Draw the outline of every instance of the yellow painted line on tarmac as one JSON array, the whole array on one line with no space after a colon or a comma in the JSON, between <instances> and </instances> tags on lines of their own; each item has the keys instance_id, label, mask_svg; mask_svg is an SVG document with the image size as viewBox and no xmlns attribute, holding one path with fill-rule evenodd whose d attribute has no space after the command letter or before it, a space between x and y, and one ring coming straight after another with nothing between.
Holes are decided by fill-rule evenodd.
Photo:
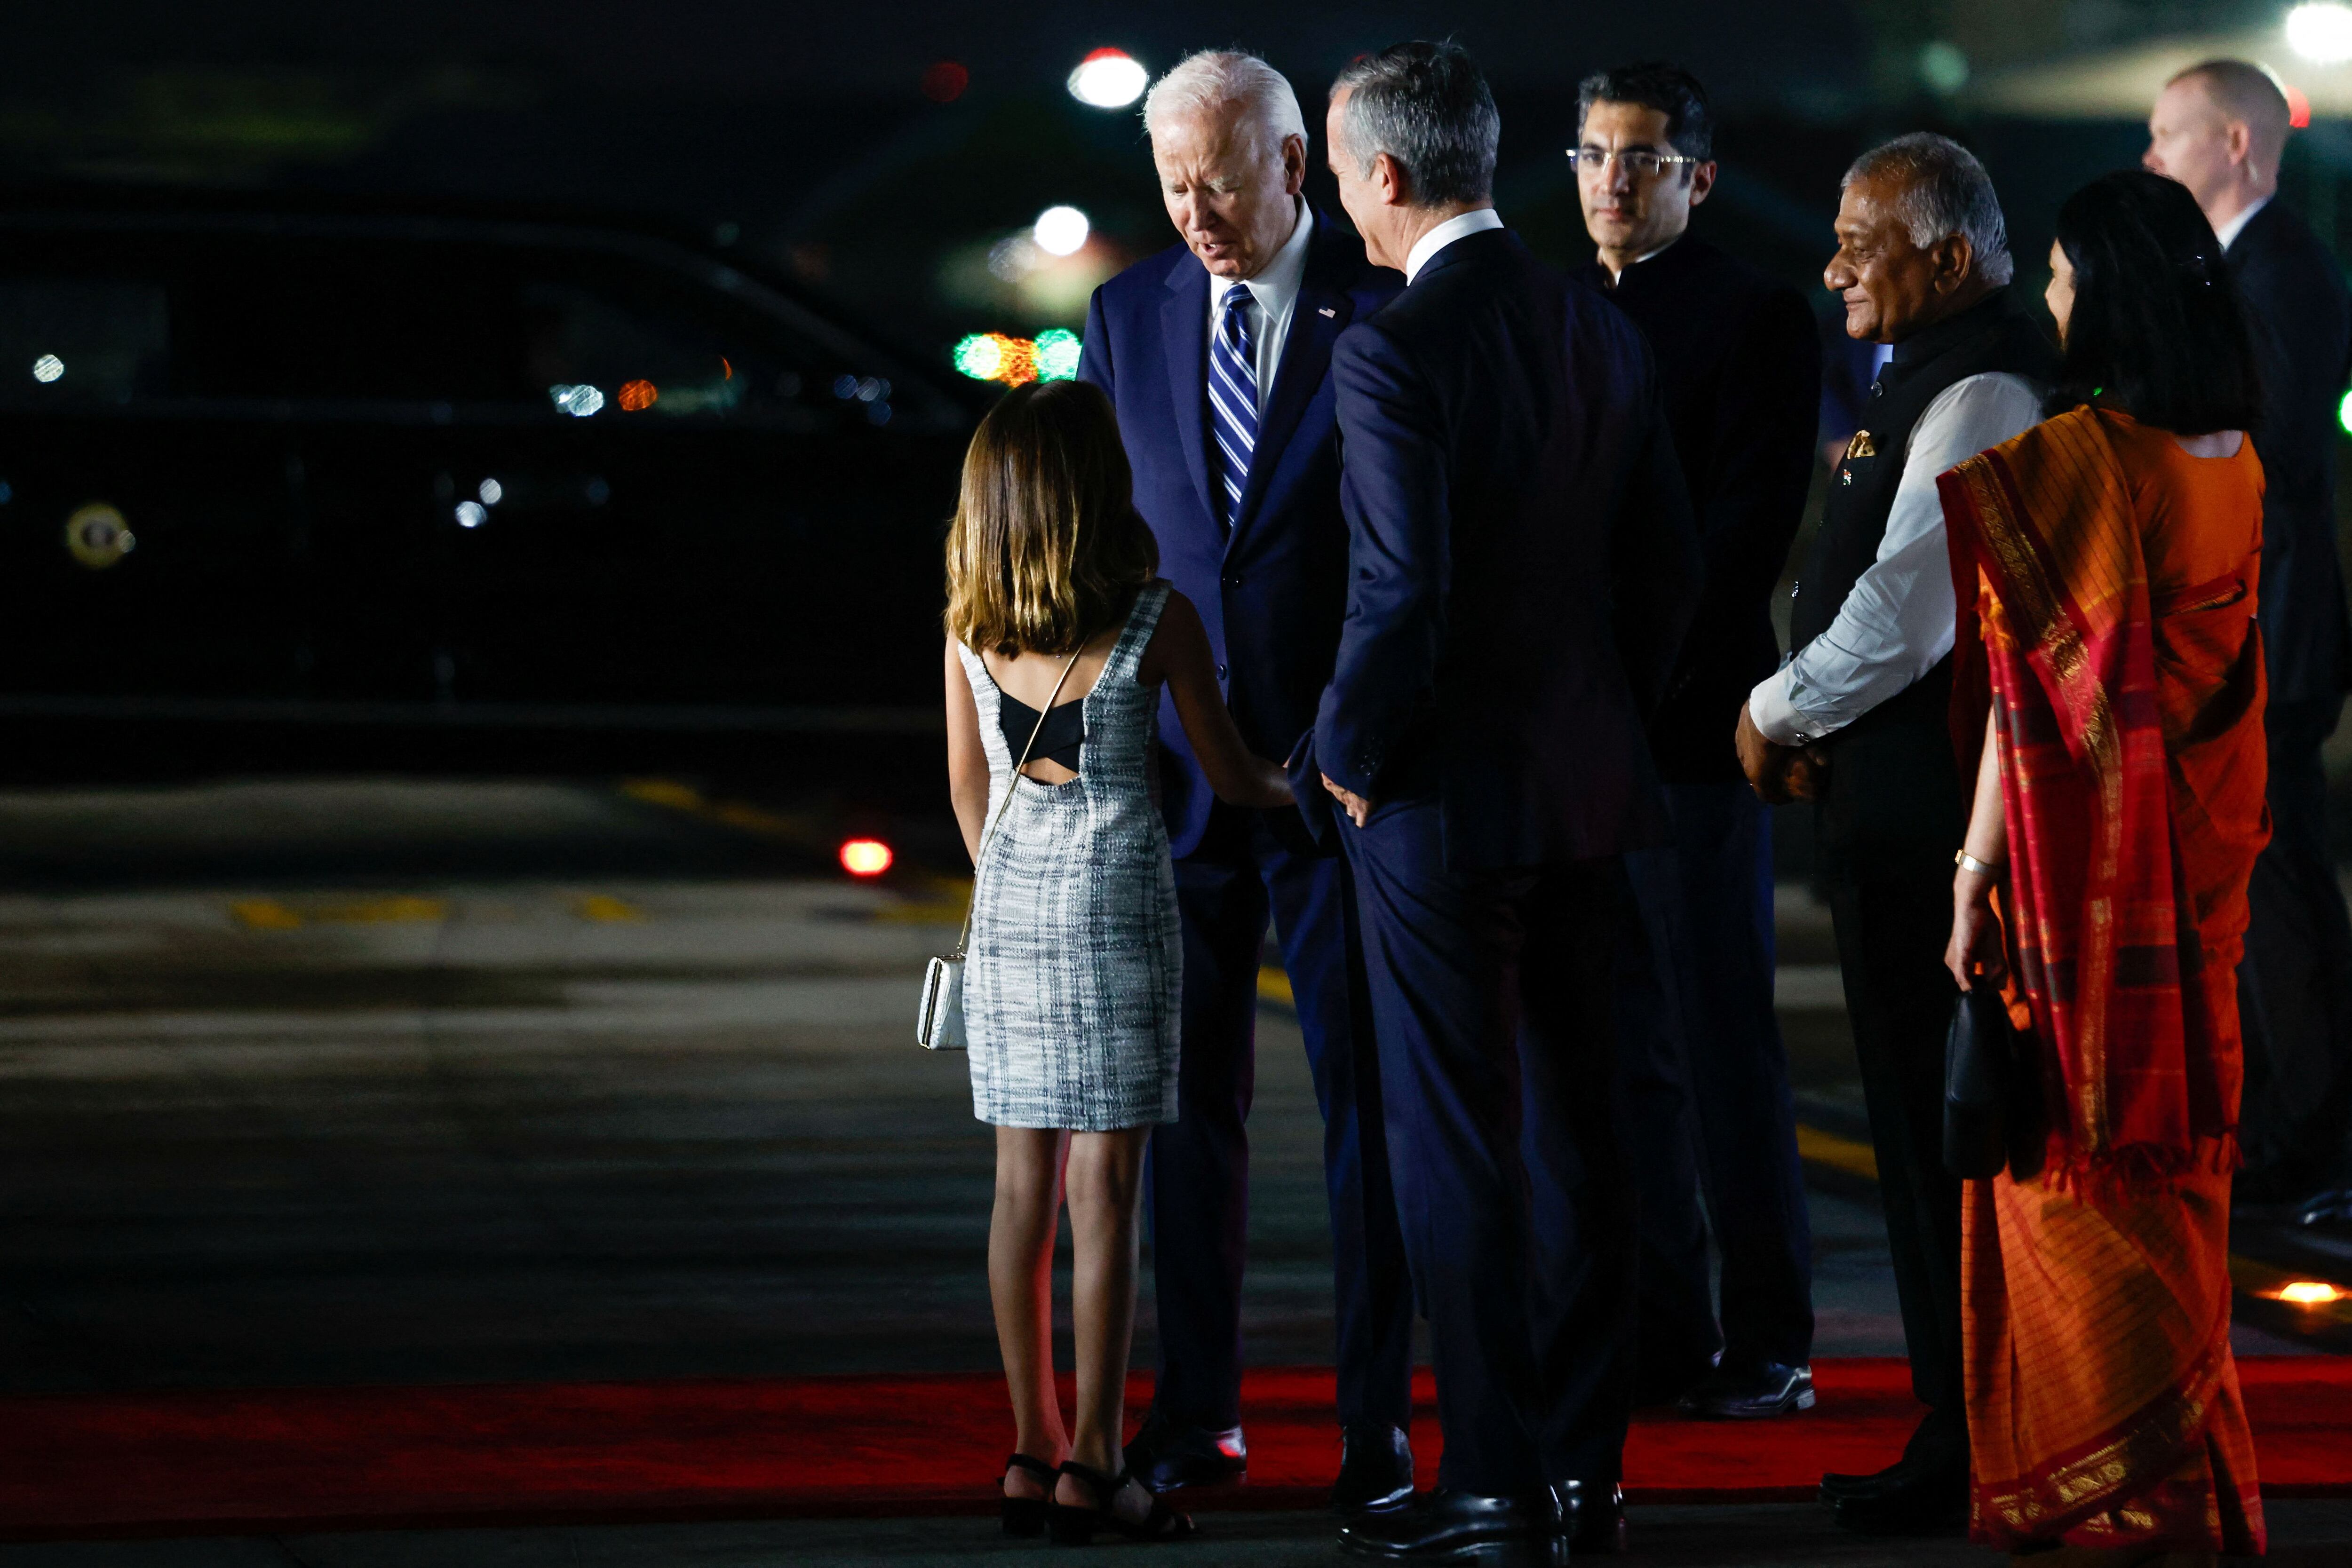
<instances>
[{"instance_id":1,"label":"yellow painted line on tarmac","mask_svg":"<svg viewBox=\"0 0 2352 1568\"><path fill-rule=\"evenodd\" d=\"M235 901L227 907L232 917L249 929L265 930L280 930L299 928L304 923L301 915L275 900L267 898Z\"/></svg>"},{"instance_id":2,"label":"yellow painted line on tarmac","mask_svg":"<svg viewBox=\"0 0 2352 1568\"><path fill-rule=\"evenodd\" d=\"M619 923L641 921L646 917L641 909L619 898L601 894L591 894L578 898L573 904L574 912L582 918L597 923Z\"/></svg>"},{"instance_id":3,"label":"yellow painted line on tarmac","mask_svg":"<svg viewBox=\"0 0 2352 1568\"><path fill-rule=\"evenodd\" d=\"M394 895L352 903L297 909L275 899L263 898L234 901L227 907L232 917L250 930L291 930L311 924L370 924L436 922L446 918L447 907L445 900L412 895Z\"/></svg>"},{"instance_id":4,"label":"yellow painted line on tarmac","mask_svg":"<svg viewBox=\"0 0 2352 1568\"><path fill-rule=\"evenodd\" d=\"M656 778L622 779L617 790L631 800L800 847L828 850L831 846L814 817L776 812L746 802L711 800L692 787L677 780Z\"/></svg>"},{"instance_id":5,"label":"yellow painted line on tarmac","mask_svg":"<svg viewBox=\"0 0 2352 1568\"><path fill-rule=\"evenodd\" d=\"M1799 1154L1803 1161L1875 1181L1878 1174L1874 1149L1869 1145L1800 1123L1796 1129Z\"/></svg>"},{"instance_id":6,"label":"yellow painted line on tarmac","mask_svg":"<svg viewBox=\"0 0 2352 1568\"><path fill-rule=\"evenodd\" d=\"M1286 972L1277 967L1261 966L1257 978L1257 995L1261 1003L1270 1003L1295 1009L1297 1005L1292 985Z\"/></svg>"},{"instance_id":7,"label":"yellow painted line on tarmac","mask_svg":"<svg viewBox=\"0 0 2352 1568\"><path fill-rule=\"evenodd\" d=\"M870 917L877 923L941 925L960 925L966 915L973 883L971 878L933 877L929 881L928 896L887 904L876 910Z\"/></svg>"}]
</instances>

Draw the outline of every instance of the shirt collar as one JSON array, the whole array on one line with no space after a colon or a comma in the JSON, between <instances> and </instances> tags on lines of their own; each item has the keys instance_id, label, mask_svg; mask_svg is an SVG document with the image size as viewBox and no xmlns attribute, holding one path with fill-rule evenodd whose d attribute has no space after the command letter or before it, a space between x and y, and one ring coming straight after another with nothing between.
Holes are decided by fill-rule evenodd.
<instances>
[{"instance_id":1,"label":"shirt collar","mask_svg":"<svg viewBox=\"0 0 2352 1568\"><path fill-rule=\"evenodd\" d=\"M1664 244L1635 258L1622 271L1612 274L1611 282L1612 287L1622 286L1625 278L1636 269L1663 256L1679 243L1684 236L1678 235ZM1605 273L1608 269L1605 263L1599 263L1596 256L1596 262Z\"/></svg>"},{"instance_id":2,"label":"shirt collar","mask_svg":"<svg viewBox=\"0 0 2352 1568\"><path fill-rule=\"evenodd\" d=\"M1265 267L1255 277L1237 282L1249 289L1259 307L1264 320L1270 322L1283 319L1293 306L1302 286L1311 242L1313 212L1302 196L1292 234ZM1235 282L1213 277L1213 302L1221 312Z\"/></svg>"},{"instance_id":3,"label":"shirt collar","mask_svg":"<svg viewBox=\"0 0 2352 1568\"><path fill-rule=\"evenodd\" d=\"M1474 234L1505 227L1496 211L1491 207L1484 207L1459 214L1440 224L1426 233L1412 246L1407 257L1404 272L1409 286L1432 258L1449 245Z\"/></svg>"},{"instance_id":4,"label":"shirt collar","mask_svg":"<svg viewBox=\"0 0 2352 1568\"><path fill-rule=\"evenodd\" d=\"M2225 254L2236 239L2253 218L2273 199L2274 193L2259 199L2242 210L2233 217L2216 230L2216 238Z\"/></svg>"}]
</instances>

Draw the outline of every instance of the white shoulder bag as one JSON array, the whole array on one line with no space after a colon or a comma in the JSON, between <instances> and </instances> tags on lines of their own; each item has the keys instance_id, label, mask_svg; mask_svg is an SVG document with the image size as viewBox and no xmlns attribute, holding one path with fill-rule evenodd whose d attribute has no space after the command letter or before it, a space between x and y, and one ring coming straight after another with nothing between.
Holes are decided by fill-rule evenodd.
<instances>
[{"instance_id":1,"label":"white shoulder bag","mask_svg":"<svg viewBox=\"0 0 2352 1568\"><path fill-rule=\"evenodd\" d=\"M965 954L972 925L970 904L952 954L929 959L918 1023L917 1043L928 1051L961 1050L967 1048L962 1007ZM975 863L972 903L976 904L979 876L994 833L1018 786L1045 723L1084 649L1070 655L1013 770L1003 798L985 830Z\"/></svg>"}]
</instances>

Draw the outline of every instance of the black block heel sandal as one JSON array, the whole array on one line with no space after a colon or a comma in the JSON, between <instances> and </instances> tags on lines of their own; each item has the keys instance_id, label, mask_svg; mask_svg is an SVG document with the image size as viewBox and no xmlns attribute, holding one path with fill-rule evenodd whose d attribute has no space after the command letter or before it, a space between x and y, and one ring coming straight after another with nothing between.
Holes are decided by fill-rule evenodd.
<instances>
[{"instance_id":1,"label":"black block heel sandal","mask_svg":"<svg viewBox=\"0 0 2352 1568\"><path fill-rule=\"evenodd\" d=\"M1147 1517L1139 1522L1128 1520L1115 1511L1115 1500L1129 1484L1137 1482L1131 1469L1124 1469L1115 1477L1071 1460L1062 1465L1060 1474L1075 1478L1093 1492L1097 1506L1087 1508L1050 1502L1045 1515L1052 1540L1060 1544L1088 1545L1099 1531L1107 1531L1133 1542L1161 1542L1183 1539L1197 1534L1197 1527L1190 1517L1170 1507L1159 1495L1144 1488L1152 1503Z\"/></svg>"},{"instance_id":2,"label":"black block heel sandal","mask_svg":"<svg viewBox=\"0 0 2352 1568\"><path fill-rule=\"evenodd\" d=\"M1008 1536L1033 1538L1045 1533L1051 1497L1059 1474L1054 1466L1016 1451L1008 1456L1004 1468L1007 1471L1017 1469L1039 1480L1045 1490L1045 1496L1039 1498L1018 1498L1007 1494L1001 1499L1002 1531ZM998 1480L1003 1488L1003 1476Z\"/></svg>"}]
</instances>

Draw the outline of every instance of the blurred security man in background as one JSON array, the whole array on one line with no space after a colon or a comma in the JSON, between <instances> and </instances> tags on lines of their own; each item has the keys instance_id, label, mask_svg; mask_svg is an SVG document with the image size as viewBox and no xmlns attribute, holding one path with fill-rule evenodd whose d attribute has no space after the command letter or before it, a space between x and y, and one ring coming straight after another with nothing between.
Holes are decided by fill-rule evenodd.
<instances>
[{"instance_id":1,"label":"blurred security man in background","mask_svg":"<svg viewBox=\"0 0 2352 1568\"><path fill-rule=\"evenodd\" d=\"M1825 286L1842 293L1849 337L1893 344L1830 487L1821 528L1798 580L1789 664L1755 687L1738 716L1737 743L1744 770L1765 799L1814 798L1821 876L1828 894L1873 1140L1916 1396L1929 1407L1897 1464L1871 1476L1825 1476L1824 1498L1851 1529L1903 1533L1958 1529L1966 1519L1969 1459L1962 1387L1959 1184L1945 1171L1941 1145L1945 1040L1958 989L1942 959L1952 924L1952 876L1969 808L1948 727L1956 603L1936 476L2037 423L2054 356L2040 328L2012 301L2005 221L1990 179L1972 154L1942 136L1915 132L1865 152L1846 173Z\"/></svg>"},{"instance_id":2,"label":"blurred security man in background","mask_svg":"<svg viewBox=\"0 0 2352 1568\"><path fill-rule=\"evenodd\" d=\"M2228 59L2204 62L2172 78L2153 108L2146 167L2186 184L2220 239L2249 317L2264 389L2263 423L2253 434L2265 478L2259 606L2270 695L2266 717L2273 839L2258 861L2250 890L2252 915L2238 982L2246 1051L2240 1138L2247 1163L2234 1186L2240 1201L2277 1201L2352 1185L2352 928L2329 850L2321 747L2336 727L2352 675L2352 640L2336 546L2334 488L2337 413L2352 356L2352 301L2330 249L2275 195L2290 117L2284 92L2262 67ZM2320 1218L2352 1223L2352 1191L2340 1190L2311 1201Z\"/></svg>"},{"instance_id":3,"label":"blurred security man in background","mask_svg":"<svg viewBox=\"0 0 2352 1568\"><path fill-rule=\"evenodd\" d=\"M1655 355L1671 428L1706 550L1706 585L1650 735L1676 835L1671 845L1626 857L1643 922L1630 950L1622 1001L1623 1080L1642 1186L1642 1318L1636 1398L1684 1396L1685 1409L1711 1416L1767 1416L1811 1406L1811 1239L1785 1054L1773 1008L1772 862L1767 810L1743 779L1731 732L1749 689L1780 662L1769 601L1802 514L1811 475L1822 363L1815 321L1804 298L1685 231L1715 182L1712 111L1700 82L1676 65L1651 61L1597 73L1579 85L1580 141L1571 152L1585 222L1599 253L1582 275L1643 328ZM1722 1256L1720 1331L1711 1302L1701 1184Z\"/></svg>"},{"instance_id":4,"label":"blurred security man in background","mask_svg":"<svg viewBox=\"0 0 2352 1568\"><path fill-rule=\"evenodd\" d=\"M1335 659L1349 580L1330 365L1333 340L1402 287L1398 275L1369 265L1362 242L1303 199L1307 136L1292 87L1265 61L1244 54L1204 51L1179 63L1153 87L1143 111L1163 199L1181 242L1106 283L1093 298L1078 374L1111 395L1135 476L1135 501L1160 542L1162 573L1200 608L1237 726L1260 756L1286 757L1310 726ZM1154 1131L1148 1171L1160 1354L1154 1402L1127 1458L1158 1490L1241 1479L1247 1460L1239 1412L1242 1282L1247 1229L1248 1140L1260 955L1270 915L1280 942L1326 1128L1325 1161L1334 1246L1342 1466L1334 1502L1345 1511L1410 1495L1411 1290L1383 1140L1379 1082L1346 862L1316 851L1291 807L1271 814L1217 802L1170 708L1160 725L1162 802L1175 862L1184 942L1180 1119Z\"/></svg>"}]
</instances>

